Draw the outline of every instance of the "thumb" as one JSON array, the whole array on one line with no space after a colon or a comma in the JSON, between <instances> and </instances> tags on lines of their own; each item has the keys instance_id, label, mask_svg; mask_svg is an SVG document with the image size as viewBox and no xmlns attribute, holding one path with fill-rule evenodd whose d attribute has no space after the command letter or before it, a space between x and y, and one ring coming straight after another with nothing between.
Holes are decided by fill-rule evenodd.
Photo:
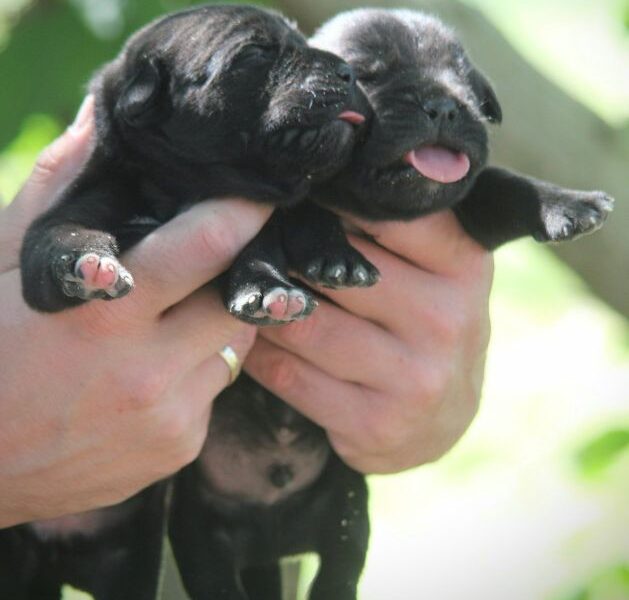
<instances>
[{"instance_id":1,"label":"thumb","mask_svg":"<svg viewBox=\"0 0 629 600\"><path fill-rule=\"evenodd\" d=\"M64 133L41 152L30 176L20 191L7 208L0 212L0 271L5 271L16 266L22 238L25 231L33 220L54 204L64 189L78 174L90 155L93 144L94 120L94 98L90 95L85 98L74 122Z\"/></svg>"}]
</instances>

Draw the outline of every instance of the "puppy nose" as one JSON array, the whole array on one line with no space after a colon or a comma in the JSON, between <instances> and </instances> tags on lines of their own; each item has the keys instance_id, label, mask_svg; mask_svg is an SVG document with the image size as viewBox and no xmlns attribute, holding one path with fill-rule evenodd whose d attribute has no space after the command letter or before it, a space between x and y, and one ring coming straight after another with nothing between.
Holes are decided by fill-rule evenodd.
<instances>
[{"instance_id":1,"label":"puppy nose","mask_svg":"<svg viewBox=\"0 0 629 600\"><path fill-rule=\"evenodd\" d=\"M425 100L422 104L422 109L432 121L438 121L447 120L452 121L458 116L459 108L455 100L448 97L438 97Z\"/></svg>"},{"instance_id":2,"label":"puppy nose","mask_svg":"<svg viewBox=\"0 0 629 600\"><path fill-rule=\"evenodd\" d=\"M351 85L355 82L355 74L353 69L349 64L344 62L340 62L337 67L336 72L337 76L342 80L347 83Z\"/></svg>"}]
</instances>

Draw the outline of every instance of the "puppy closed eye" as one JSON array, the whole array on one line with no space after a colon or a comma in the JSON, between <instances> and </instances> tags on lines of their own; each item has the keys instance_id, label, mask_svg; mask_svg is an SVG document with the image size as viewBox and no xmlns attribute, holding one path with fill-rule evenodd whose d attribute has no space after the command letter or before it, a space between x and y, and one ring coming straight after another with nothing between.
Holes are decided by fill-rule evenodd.
<instances>
[{"instance_id":1,"label":"puppy closed eye","mask_svg":"<svg viewBox=\"0 0 629 600\"><path fill-rule=\"evenodd\" d=\"M274 61L277 55L277 50L274 46L254 45L248 45L239 52L233 61L232 68L248 68L254 66L268 64Z\"/></svg>"}]
</instances>

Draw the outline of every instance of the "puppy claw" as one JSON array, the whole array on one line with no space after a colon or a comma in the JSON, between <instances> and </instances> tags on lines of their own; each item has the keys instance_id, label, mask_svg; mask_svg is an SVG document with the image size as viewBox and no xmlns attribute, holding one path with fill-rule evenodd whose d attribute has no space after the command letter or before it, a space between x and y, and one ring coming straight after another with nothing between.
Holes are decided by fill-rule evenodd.
<instances>
[{"instance_id":1,"label":"puppy claw","mask_svg":"<svg viewBox=\"0 0 629 600\"><path fill-rule=\"evenodd\" d=\"M351 253L344 250L335 255L313 259L304 269L303 274L309 281L328 288L339 289L350 287L368 287L374 285L381 278L378 269L357 252Z\"/></svg>"}]
</instances>

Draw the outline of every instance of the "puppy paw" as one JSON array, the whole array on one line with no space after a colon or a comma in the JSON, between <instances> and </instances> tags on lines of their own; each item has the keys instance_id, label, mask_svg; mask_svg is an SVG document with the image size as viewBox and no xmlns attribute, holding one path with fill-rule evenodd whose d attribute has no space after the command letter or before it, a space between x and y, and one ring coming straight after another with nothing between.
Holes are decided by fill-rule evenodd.
<instances>
[{"instance_id":1,"label":"puppy paw","mask_svg":"<svg viewBox=\"0 0 629 600\"><path fill-rule=\"evenodd\" d=\"M597 191L593 192L575 192L571 199L542 204L541 216L543 225L543 229L534 233L535 240L544 241L558 242L570 240L595 231L600 228L613 208L614 200L603 192Z\"/></svg>"},{"instance_id":2,"label":"puppy paw","mask_svg":"<svg viewBox=\"0 0 629 600\"><path fill-rule=\"evenodd\" d=\"M66 296L78 298L82 300L119 298L127 294L132 288L134 283L131 274L112 256L104 256L91 252L79 256L76 260L70 255L64 255L60 257L54 266L55 273Z\"/></svg>"},{"instance_id":3,"label":"puppy paw","mask_svg":"<svg viewBox=\"0 0 629 600\"><path fill-rule=\"evenodd\" d=\"M303 268L302 275L310 281L321 286L336 289L352 287L370 287L379 281L380 275L379 270L359 253L351 248L346 248L335 251L325 251L308 262Z\"/></svg>"},{"instance_id":4,"label":"puppy paw","mask_svg":"<svg viewBox=\"0 0 629 600\"><path fill-rule=\"evenodd\" d=\"M228 309L230 313L243 321L257 325L278 325L306 318L317 307L317 302L311 294L299 288L285 285L278 285L277 280L265 280L254 284L249 284L243 289L235 293L232 298L228 299Z\"/></svg>"}]
</instances>

